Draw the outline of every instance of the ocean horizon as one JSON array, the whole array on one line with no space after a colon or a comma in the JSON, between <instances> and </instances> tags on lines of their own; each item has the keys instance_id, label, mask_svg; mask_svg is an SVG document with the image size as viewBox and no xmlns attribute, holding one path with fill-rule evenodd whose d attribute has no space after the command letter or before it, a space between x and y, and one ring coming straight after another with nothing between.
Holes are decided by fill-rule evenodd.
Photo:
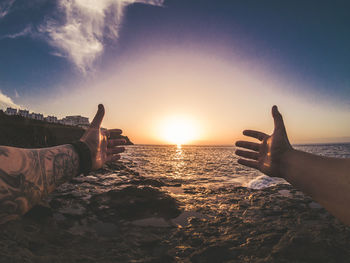
<instances>
[{"instance_id":1,"label":"ocean horizon","mask_svg":"<svg viewBox=\"0 0 350 263\"><path fill-rule=\"evenodd\" d=\"M235 148L235 141L231 144L178 144L163 144L143 143L135 143L132 145L139 146L178 146L185 147L183 146L207 147L212 147L210 146L217 147L225 147L234 146ZM303 146L322 145L333 145L346 144L350 144L350 141L345 141L343 142L321 142L315 143L311 142L301 143L292 143L292 146Z\"/></svg>"}]
</instances>

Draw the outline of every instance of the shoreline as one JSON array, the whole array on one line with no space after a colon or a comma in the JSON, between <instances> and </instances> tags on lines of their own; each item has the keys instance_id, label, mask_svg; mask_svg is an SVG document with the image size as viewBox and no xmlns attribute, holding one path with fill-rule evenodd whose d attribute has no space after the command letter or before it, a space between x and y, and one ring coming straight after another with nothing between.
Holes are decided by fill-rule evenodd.
<instances>
[{"instance_id":1,"label":"shoreline","mask_svg":"<svg viewBox=\"0 0 350 263\"><path fill-rule=\"evenodd\" d=\"M0 256L7 262L75 262L79 261L88 262L347 262L350 255L349 243L350 229L341 223L313 201L288 185L280 185L258 190L240 187L210 189L182 184L168 184L160 179L144 177L121 163L116 163L85 176L79 176L58 188L49 198L47 205L36 207L21 219L0 226L1 238Z\"/></svg>"}]
</instances>

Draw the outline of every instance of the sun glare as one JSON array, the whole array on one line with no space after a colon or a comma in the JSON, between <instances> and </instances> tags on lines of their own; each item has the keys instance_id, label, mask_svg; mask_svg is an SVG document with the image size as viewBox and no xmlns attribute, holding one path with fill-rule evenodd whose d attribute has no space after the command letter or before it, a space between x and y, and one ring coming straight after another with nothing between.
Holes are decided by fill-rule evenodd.
<instances>
[{"instance_id":1,"label":"sun glare","mask_svg":"<svg viewBox=\"0 0 350 263\"><path fill-rule=\"evenodd\" d=\"M196 128L194 123L188 119L181 117L173 117L164 121L162 128L161 134L163 140L169 143L178 145L190 143L192 141L198 138L198 132Z\"/></svg>"}]
</instances>

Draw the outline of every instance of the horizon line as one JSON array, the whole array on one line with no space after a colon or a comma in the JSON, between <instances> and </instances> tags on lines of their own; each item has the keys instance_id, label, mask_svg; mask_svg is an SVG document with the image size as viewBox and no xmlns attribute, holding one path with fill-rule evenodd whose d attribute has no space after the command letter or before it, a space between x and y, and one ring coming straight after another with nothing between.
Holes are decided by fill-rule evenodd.
<instances>
[{"instance_id":1,"label":"horizon line","mask_svg":"<svg viewBox=\"0 0 350 263\"><path fill-rule=\"evenodd\" d=\"M291 145L295 146L314 145L332 145L337 144L335 145L342 144L350 144L350 141L346 141L344 142L331 142L309 143L294 143ZM216 147L214 146L218 147L222 146L223 147L228 147L230 146L235 147L234 143L232 144L178 144L181 146L198 146L209 147L207 146ZM140 143L135 143L132 145L139 146L179 146L176 144L166 144Z\"/></svg>"}]
</instances>

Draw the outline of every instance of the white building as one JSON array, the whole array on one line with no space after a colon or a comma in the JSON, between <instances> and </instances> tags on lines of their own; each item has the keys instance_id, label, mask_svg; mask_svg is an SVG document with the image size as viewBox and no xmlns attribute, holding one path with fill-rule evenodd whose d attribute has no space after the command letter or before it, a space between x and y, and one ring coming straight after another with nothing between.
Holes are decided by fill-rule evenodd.
<instances>
[{"instance_id":1,"label":"white building","mask_svg":"<svg viewBox=\"0 0 350 263\"><path fill-rule=\"evenodd\" d=\"M29 113L29 111L28 110L24 110L20 109L19 110L9 107L8 107L5 112L8 115L18 115L27 118L44 121L52 123L58 123L66 125L75 126L79 126L85 128L89 127L90 123L89 122L89 118L78 115L71 116L67 116L59 121L56 116L48 116L44 118L43 114L39 113L33 113L35 112Z\"/></svg>"},{"instance_id":2,"label":"white building","mask_svg":"<svg viewBox=\"0 0 350 263\"><path fill-rule=\"evenodd\" d=\"M9 107L8 107L5 112L7 115L17 115L17 109L16 109Z\"/></svg>"},{"instance_id":3,"label":"white building","mask_svg":"<svg viewBox=\"0 0 350 263\"><path fill-rule=\"evenodd\" d=\"M66 125L79 126L85 126L90 124L89 121L90 120L86 117L85 117L78 115L74 115L76 116L66 116L66 117L62 119L62 123Z\"/></svg>"},{"instance_id":4,"label":"white building","mask_svg":"<svg viewBox=\"0 0 350 263\"><path fill-rule=\"evenodd\" d=\"M74 124L71 120L64 118L61 120L60 119L60 123L65 124L63 125L68 125L73 126Z\"/></svg>"},{"instance_id":5,"label":"white building","mask_svg":"<svg viewBox=\"0 0 350 263\"><path fill-rule=\"evenodd\" d=\"M43 121L44 119L43 114L37 113L32 112L29 116L29 118L37 120L39 120Z\"/></svg>"},{"instance_id":6,"label":"white building","mask_svg":"<svg viewBox=\"0 0 350 263\"><path fill-rule=\"evenodd\" d=\"M28 110L23 110L19 109L18 111L18 115L23 116L21 117L29 118L29 114L30 115Z\"/></svg>"},{"instance_id":7,"label":"white building","mask_svg":"<svg viewBox=\"0 0 350 263\"><path fill-rule=\"evenodd\" d=\"M53 116L47 116L47 117L43 119L46 121L52 123L57 123L58 121L57 117Z\"/></svg>"}]
</instances>

